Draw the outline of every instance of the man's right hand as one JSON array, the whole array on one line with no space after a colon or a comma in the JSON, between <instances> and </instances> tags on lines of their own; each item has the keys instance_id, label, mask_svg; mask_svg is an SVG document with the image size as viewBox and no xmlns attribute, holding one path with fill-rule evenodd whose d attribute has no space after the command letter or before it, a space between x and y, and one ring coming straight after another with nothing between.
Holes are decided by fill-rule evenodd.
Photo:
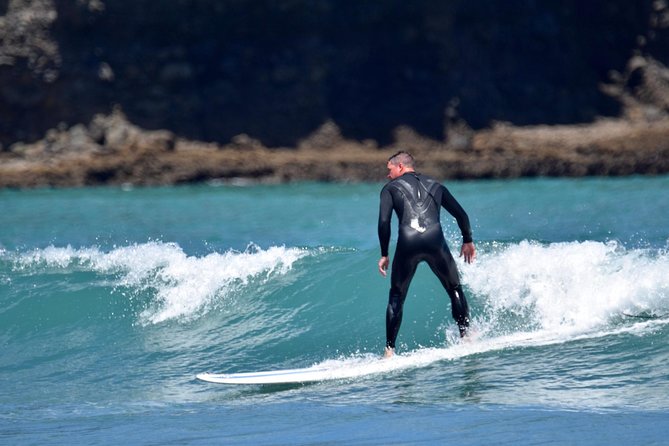
<instances>
[{"instance_id":1,"label":"man's right hand","mask_svg":"<svg viewBox=\"0 0 669 446\"><path fill-rule=\"evenodd\" d=\"M389 265L389 258L386 256L382 256L378 263L378 267L380 274L384 277L386 277L387 273L387 269Z\"/></svg>"}]
</instances>

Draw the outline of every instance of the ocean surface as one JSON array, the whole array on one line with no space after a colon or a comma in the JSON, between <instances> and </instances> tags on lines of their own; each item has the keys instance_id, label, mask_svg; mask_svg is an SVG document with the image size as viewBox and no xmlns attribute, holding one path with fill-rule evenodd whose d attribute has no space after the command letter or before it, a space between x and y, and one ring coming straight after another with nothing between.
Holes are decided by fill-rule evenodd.
<instances>
[{"instance_id":1,"label":"ocean surface","mask_svg":"<svg viewBox=\"0 0 669 446\"><path fill-rule=\"evenodd\" d=\"M471 342L459 342L446 295L425 264L420 267L410 289L396 356L382 372L372 374L383 350L388 281L377 274L379 252L376 228L380 184L203 185L178 187L0 191L0 445L403 444L629 444L642 445L669 444L669 176L649 177L450 182L446 184L470 215L479 254L474 265L458 262L477 333ZM306 384L231 386L199 382L194 375L203 372L229 373L322 365L360 368L360 377ZM449 244L457 256L461 242L455 221L444 211L441 218Z\"/></svg>"}]
</instances>

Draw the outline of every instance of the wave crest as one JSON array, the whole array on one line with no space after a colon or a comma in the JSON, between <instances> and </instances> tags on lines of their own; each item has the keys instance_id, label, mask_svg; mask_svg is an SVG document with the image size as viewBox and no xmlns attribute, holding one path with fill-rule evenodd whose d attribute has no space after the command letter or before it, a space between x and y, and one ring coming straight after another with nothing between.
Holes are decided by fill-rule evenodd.
<instances>
[{"instance_id":1,"label":"wave crest","mask_svg":"<svg viewBox=\"0 0 669 446\"><path fill-rule=\"evenodd\" d=\"M477 295L482 296L486 303L485 313L497 329L543 329L553 331L581 332L603 326L625 314L648 314L663 315L669 313L669 257L666 252L640 249L627 249L615 242L606 243L593 241L554 243L546 245L535 242L525 241L508 246L493 246L491 252L482 254L474 267L462 269L464 282Z\"/></svg>"},{"instance_id":2,"label":"wave crest","mask_svg":"<svg viewBox=\"0 0 669 446\"><path fill-rule=\"evenodd\" d=\"M38 268L88 270L104 274L110 274L116 277L113 283L115 287L128 289L133 296L148 291L152 295L150 305L139 314L141 324L151 324L171 320L189 320L204 314L216 300L223 300L253 279L268 280L273 276L286 274L297 260L308 254L305 249L275 246L263 249L251 244L244 252L230 251L222 253L212 253L202 256L189 256L176 243L149 242L114 249L106 253L97 248L49 247L20 254L15 260L15 267L24 270Z\"/></svg>"}]
</instances>

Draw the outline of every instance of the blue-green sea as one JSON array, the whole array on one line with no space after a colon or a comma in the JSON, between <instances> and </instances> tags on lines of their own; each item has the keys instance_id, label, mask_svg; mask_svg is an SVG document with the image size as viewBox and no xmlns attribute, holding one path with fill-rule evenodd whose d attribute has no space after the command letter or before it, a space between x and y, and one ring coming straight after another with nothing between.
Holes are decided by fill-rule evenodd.
<instances>
[{"instance_id":1,"label":"blue-green sea","mask_svg":"<svg viewBox=\"0 0 669 446\"><path fill-rule=\"evenodd\" d=\"M154 188L115 188L0 190L0 445L207 445L454 444L463 445L600 444L668 445L669 439L669 176L653 177L495 180L445 183L469 213L479 256L472 266L457 259L473 317L474 341L460 343L447 297L426 265L420 267L408 293L395 361L383 372L309 384L232 386L204 383L194 377L201 372L238 372L306 367L323 363L371 369L380 359L385 340L385 312L389 282L377 273L379 253L376 224L381 184L206 185ZM444 210L441 220L451 249L458 254L461 236L454 221Z\"/></svg>"}]
</instances>

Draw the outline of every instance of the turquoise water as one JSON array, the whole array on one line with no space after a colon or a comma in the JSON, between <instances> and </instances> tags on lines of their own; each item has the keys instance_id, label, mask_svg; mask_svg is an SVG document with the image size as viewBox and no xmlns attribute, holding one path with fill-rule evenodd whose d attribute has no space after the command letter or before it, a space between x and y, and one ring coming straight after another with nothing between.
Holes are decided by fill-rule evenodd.
<instances>
[{"instance_id":1,"label":"turquoise water","mask_svg":"<svg viewBox=\"0 0 669 446\"><path fill-rule=\"evenodd\" d=\"M237 372L309 366L324 363L344 367L374 367L382 350L388 281L375 271L379 255L376 226L380 184L305 184L262 186L197 186L165 188L0 191L0 444L438 444L666 444L666 426L669 419L669 228L669 176L604 179L544 179L447 183L471 217L479 257L474 265L459 263L478 338L469 344L459 344L445 295L426 266L420 267L409 292L398 347L399 355L386 372L312 384L238 387L197 382L199 372ZM456 223L444 213L443 226L454 252L460 245Z\"/></svg>"}]
</instances>

